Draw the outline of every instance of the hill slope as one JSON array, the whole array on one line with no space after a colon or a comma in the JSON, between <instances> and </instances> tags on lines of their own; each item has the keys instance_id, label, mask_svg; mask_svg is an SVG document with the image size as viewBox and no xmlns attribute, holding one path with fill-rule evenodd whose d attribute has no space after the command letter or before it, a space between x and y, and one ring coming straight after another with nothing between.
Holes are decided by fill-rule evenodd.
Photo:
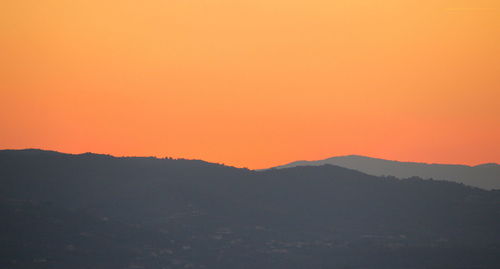
<instances>
[{"instance_id":1,"label":"hill slope","mask_svg":"<svg viewBox=\"0 0 500 269\"><path fill-rule=\"evenodd\" d=\"M0 259L0 266L6 268L321 268L496 268L500 265L498 258L500 251L500 192L487 191L449 182L412 178L404 180L372 176L338 166L298 167L257 172L198 161L148 158L116 158L111 156L91 154L73 155L35 150L0 151L0 200L3 228L0 233L2 247L9 250Z\"/></svg>"},{"instance_id":2,"label":"hill slope","mask_svg":"<svg viewBox=\"0 0 500 269\"><path fill-rule=\"evenodd\" d=\"M354 155L336 157L315 161L299 161L276 167L277 169L294 167L299 166L316 166L329 164L357 170L371 175L380 176L388 175L400 178L406 178L414 176L425 178L431 178L439 180L447 180L485 189L500 189L500 165L491 163L474 166L438 164L433 164L410 162L400 162Z\"/></svg>"}]
</instances>

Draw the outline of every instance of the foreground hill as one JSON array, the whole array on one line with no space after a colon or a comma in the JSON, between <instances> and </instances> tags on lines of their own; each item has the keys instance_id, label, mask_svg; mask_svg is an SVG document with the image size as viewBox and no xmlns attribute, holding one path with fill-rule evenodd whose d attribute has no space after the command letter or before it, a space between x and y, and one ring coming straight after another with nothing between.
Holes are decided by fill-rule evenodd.
<instances>
[{"instance_id":1,"label":"foreground hill","mask_svg":"<svg viewBox=\"0 0 500 269\"><path fill-rule=\"evenodd\" d=\"M490 190L493 189L500 189L500 165L492 163L474 166L439 164L433 164L410 162L400 162L355 155L334 157L316 161L298 161L288 164L276 167L276 169L287 168L299 166L318 166L327 164L339 166L360 171L371 175L380 176L394 176L400 178L407 178L415 176L423 178L431 178L439 180L444 180L461 183L472 186Z\"/></svg>"},{"instance_id":2,"label":"foreground hill","mask_svg":"<svg viewBox=\"0 0 500 269\"><path fill-rule=\"evenodd\" d=\"M91 154L73 155L36 150L0 151L0 212L2 219L0 234L0 247L5 250L0 258L0 268L286 268L498 268L500 249L500 192L483 190L449 182L412 178L403 180L372 176L337 166L299 167L258 172L199 161L147 158L116 158L111 156Z\"/></svg>"}]
</instances>

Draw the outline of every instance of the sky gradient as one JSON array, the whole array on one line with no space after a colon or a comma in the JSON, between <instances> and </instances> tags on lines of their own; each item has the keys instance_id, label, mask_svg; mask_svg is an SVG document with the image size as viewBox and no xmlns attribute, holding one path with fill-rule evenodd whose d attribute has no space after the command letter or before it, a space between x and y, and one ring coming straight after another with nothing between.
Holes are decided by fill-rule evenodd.
<instances>
[{"instance_id":1,"label":"sky gradient","mask_svg":"<svg viewBox=\"0 0 500 269\"><path fill-rule=\"evenodd\" d=\"M307 0L147 0L141 1L71 0L5 0L0 5L0 148L42 148L72 153L93 152L117 155L164 156L202 159L241 167L264 168L303 159L314 160L338 155L355 154L405 161L474 164L500 161L500 2L496 0L423 0L419 1L383 0Z\"/></svg>"}]
</instances>

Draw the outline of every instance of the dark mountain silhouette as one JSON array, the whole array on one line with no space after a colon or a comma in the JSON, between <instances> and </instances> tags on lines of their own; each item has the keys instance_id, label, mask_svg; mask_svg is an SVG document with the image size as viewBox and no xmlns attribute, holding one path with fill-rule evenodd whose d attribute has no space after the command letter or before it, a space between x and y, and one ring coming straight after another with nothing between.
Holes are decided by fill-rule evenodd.
<instances>
[{"instance_id":1,"label":"dark mountain silhouette","mask_svg":"<svg viewBox=\"0 0 500 269\"><path fill-rule=\"evenodd\" d=\"M485 189L500 189L500 165L493 163L477 165L476 166L438 164L433 164L410 162L400 162L355 155L334 157L316 161L298 161L288 164L276 167L277 169L294 167L299 166L318 166L328 164L335 165L360 171L371 175L380 176L394 176L400 178L407 178L415 176L423 178L431 178L439 180L447 180Z\"/></svg>"},{"instance_id":2,"label":"dark mountain silhouette","mask_svg":"<svg viewBox=\"0 0 500 269\"><path fill-rule=\"evenodd\" d=\"M468 268L498 268L500 264L500 192L483 190L451 182L413 178L399 180L393 177L376 177L353 170L331 165L253 171L194 160L129 157L123 158L93 154L72 155L38 150L0 151L0 213L2 217L0 232L0 268L218 268Z\"/></svg>"}]
</instances>

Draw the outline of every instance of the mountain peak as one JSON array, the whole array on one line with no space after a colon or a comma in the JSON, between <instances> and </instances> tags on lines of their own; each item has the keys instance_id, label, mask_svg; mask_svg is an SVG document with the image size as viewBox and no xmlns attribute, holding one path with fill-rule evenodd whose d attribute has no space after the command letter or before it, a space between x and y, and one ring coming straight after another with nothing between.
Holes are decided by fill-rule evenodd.
<instances>
[{"instance_id":1,"label":"mountain peak","mask_svg":"<svg viewBox=\"0 0 500 269\"><path fill-rule=\"evenodd\" d=\"M423 178L430 178L451 181L465 184L476 187L487 189L500 189L500 166L494 163L490 163L474 166L450 164L437 164L418 162L406 162L382 159L359 155L345 155L332 157L323 160L311 161L299 161L276 167L274 168L287 168L297 166L318 166L328 164L335 165L360 171L367 174L378 176L394 176L400 178L407 178L415 176Z\"/></svg>"}]
</instances>

